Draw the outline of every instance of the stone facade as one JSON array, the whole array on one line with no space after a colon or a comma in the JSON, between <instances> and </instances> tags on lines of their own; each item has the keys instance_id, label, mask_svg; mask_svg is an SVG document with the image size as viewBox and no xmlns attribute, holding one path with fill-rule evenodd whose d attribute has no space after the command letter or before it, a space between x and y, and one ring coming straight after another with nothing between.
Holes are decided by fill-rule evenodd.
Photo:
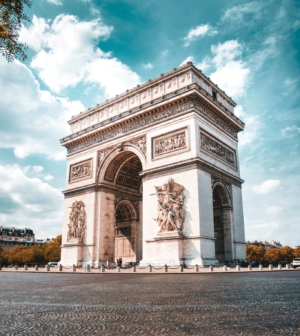
<instances>
[{"instance_id":1,"label":"stone facade","mask_svg":"<svg viewBox=\"0 0 300 336\"><path fill-rule=\"evenodd\" d=\"M245 259L245 244L241 186L242 182L239 170L237 133L243 130L245 124L234 115L234 102L199 70L189 63L134 88L74 117L69 121L71 134L60 140L61 144L68 149L68 156L63 226L62 256L61 263L65 265L100 264L122 258L123 262L138 261L142 264L213 264L236 258Z\"/></svg>"}]
</instances>

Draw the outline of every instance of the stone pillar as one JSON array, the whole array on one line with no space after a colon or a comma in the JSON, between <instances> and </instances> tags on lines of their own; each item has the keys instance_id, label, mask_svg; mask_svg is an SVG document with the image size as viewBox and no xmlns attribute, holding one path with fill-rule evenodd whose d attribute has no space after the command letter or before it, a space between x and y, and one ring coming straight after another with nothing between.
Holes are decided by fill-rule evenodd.
<instances>
[{"instance_id":1,"label":"stone pillar","mask_svg":"<svg viewBox=\"0 0 300 336\"><path fill-rule=\"evenodd\" d=\"M196 263L195 271L196 269L196 272L199 272L199 267Z\"/></svg>"},{"instance_id":2,"label":"stone pillar","mask_svg":"<svg viewBox=\"0 0 300 336\"><path fill-rule=\"evenodd\" d=\"M73 268L74 273L76 270L76 265L74 263L73 266L72 265Z\"/></svg>"},{"instance_id":3,"label":"stone pillar","mask_svg":"<svg viewBox=\"0 0 300 336\"><path fill-rule=\"evenodd\" d=\"M281 270L282 269L282 265L280 264L278 264L278 269Z\"/></svg>"},{"instance_id":4,"label":"stone pillar","mask_svg":"<svg viewBox=\"0 0 300 336\"><path fill-rule=\"evenodd\" d=\"M182 264L180 267L180 271L183 272L184 272L184 268Z\"/></svg>"},{"instance_id":5,"label":"stone pillar","mask_svg":"<svg viewBox=\"0 0 300 336\"><path fill-rule=\"evenodd\" d=\"M152 272L152 266L151 263L148 267L148 272Z\"/></svg>"},{"instance_id":6,"label":"stone pillar","mask_svg":"<svg viewBox=\"0 0 300 336\"><path fill-rule=\"evenodd\" d=\"M248 265L248 270L252 270L252 265Z\"/></svg>"},{"instance_id":7,"label":"stone pillar","mask_svg":"<svg viewBox=\"0 0 300 336\"><path fill-rule=\"evenodd\" d=\"M132 268L132 271L135 272L136 272L136 266L135 264Z\"/></svg>"},{"instance_id":8,"label":"stone pillar","mask_svg":"<svg viewBox=\"0 0 300 336\"><path fill-rule=\"evenodd\" d=\"M237 265L236 268L237 271L240 271L240 265Z\"/></svg>"},{"instance_id":9,"label":"stone pillar","mask_svg":"<svg viewBox=\"0 0 300 336\"><path fill-rule=\"evenodd\" d=\"M286 264L286 269L290 269L290 264Z\"/></svg>"},{"instance_id":10,"label":"stone pillar","mask_svg":"<svg viewBox=\"0 0 300 336\"><path fill-rule=\"evenodd\" d=\"M168 272L168 267L169 266L165 265L165 272Z\"/></svg>"},{"instance_id":11,"label":"stone pillar","mask_svg":"<svg viewBox=\"0 0 300 336\"><path fill-rule=\"evenodd\" d=\"M24 270L28 270L28 267L26 263L24 266Z\"/></svg>"},{"instance_id":12,"label":"stone pillar","mask_svg":"<svg viewBox=\"0 0 300 336\"><path fill-rule=\"evenodd\" d=\"M263 270L263 265L259 265L259 270Z\"/></svg>"},{"instance_id":13,"label":"stone pillar","mask_svg":"<svg viewBox=\"0 0 300 336\"><path fill-rule=\"evenodd\" d=\"M18 270L18 265L15 265L15 270Z\"/></svg>"},{"instance_id":14,"label":"stone pillar","mask_svg":"<svg viewBox=\"0 0 300 336\"><path fill-rule=\"evenodd\" d=\"M223 268L224 271L227 271L227 265L224 265Z\"/></svg>"},{"instance_id":15,"label":"stone pillar","mask_svg":"<svg viewBox=\"0 0 300 336\"><path fill-rule=\"evenodd\" d=\"M51 266L47 265L47 271L50 271L50 267Z\"/></svg>"},{"instance_id":16,"label":"stone pillar","mask_svg":"<svg viewBox=\"0 0 300 336\"><path fill-rule=\"evenodd\" d=\"M120 266L117 266L116 268L116 272L120 272L121 269Z\"/></svg>"},{"instance_id":17,"label":"stone pillar","mask_svg":"<svg viewBox=\"0 0 300 336\"><path fill-rule=\"evenodd\" d=\"M100 268L100 270L103 274L105 271L105 266L103 264Z\"/></svg>"},{"instance_id":18,"label":"stone pillar","mask_svg":"<svg viewBox=\"0 0 300 336\"><path fill-rule=\"evenodd\" d=\"M38 271L38 265L36 263L35 267L35 271Z\"/></svg>"},{"instance_id":19,"label":"stone pillar","mask_svg":"<svg viewBox=\"0 0 300 336\"><path fill-rule=\"evenodd\" d=\"M269 266L269 270L273 270L273 265L271 263Z\"/></svg>"},{"instance_id":20,"label":"stone pillar","mask_svg":"<svg viewBox=\"0 0 300 336\"><path fill-rule=\"evenodd\" d=\"M214 269L213 265L210 265L209 267L209 271L212 271L210 272L214 271Z\"/></svg>"}]
</instances>

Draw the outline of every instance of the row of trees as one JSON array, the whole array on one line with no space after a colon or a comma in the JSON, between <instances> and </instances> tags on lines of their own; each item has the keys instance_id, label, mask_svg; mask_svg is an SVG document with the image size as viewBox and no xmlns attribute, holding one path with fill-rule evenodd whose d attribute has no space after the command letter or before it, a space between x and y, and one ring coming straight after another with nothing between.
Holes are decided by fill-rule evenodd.
<instances>
[{"instance_id":1,"label":"row of trees","mask_svg":"<svg viewBox=\"0 0 300 336\"><path fill-rule=\"evenodd\" d=\"M61 252L61 242L63 236L59 235L50 242L46 244L40 245L35 245L30 247L19 245L21 246L16 246L10 250L5 251L4 252L0 244L0 263L3 265L16 264L20 266L33 264L45 264L50 261L59 261Z\"/></svg>"},{"instance_id":2,"label":"row of trees","mask_svg":"<svg viewBox=\"0 0 300 336\"><path fill-rule=\"evenodd\" d=\"M264 247L262 246L256 246L246 245L246 257L249 261L253 261L259 263L266 261L269 263L274 264L281 262L291 263L294 258L299 257L300 257L300 246L299 246L294 249L288 246L286 246L279 248L271 248L266 251Z\"/></svg>"}]
</instances>

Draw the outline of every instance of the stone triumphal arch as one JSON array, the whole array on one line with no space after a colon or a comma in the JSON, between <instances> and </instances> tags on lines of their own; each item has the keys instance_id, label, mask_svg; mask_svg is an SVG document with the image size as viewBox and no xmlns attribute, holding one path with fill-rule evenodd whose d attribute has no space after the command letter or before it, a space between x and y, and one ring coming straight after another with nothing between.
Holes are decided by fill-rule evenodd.
<instances>
[{"instance_id":1,"label":"stone triumphal arch","mask_svg":"<svg viewBox=\"0 0 300 336\"><path fill-rule=\"evenodd\" d=\"M237 133L244 129L244 124L234 113L235 102L198 69L189 62L184 65L108 100L73 117L70 121L70 134L60 141L68 150L67 176L64 208L62 251L61 264L66 265L100 264L122 258L123 262L138 261L142 264L213 264L228 260L245 258L244 239L244 228L241 187L243 182L240 177L238 158L238 144Z\"/></svg>"}]
</instances>

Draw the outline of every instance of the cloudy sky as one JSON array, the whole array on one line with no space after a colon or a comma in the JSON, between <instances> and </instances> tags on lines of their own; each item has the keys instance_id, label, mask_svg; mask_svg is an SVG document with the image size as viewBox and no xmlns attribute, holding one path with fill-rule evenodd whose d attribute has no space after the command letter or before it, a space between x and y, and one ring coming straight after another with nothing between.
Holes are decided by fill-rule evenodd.
<instances>
[{"instance_id":1,"label":"cloudy sky","mask_svg":"<svg viewBox=\"0 0 300 336\"><path fill-rule=\"evenodd\" d=\"M132 0L35 0L32 8L27 11L32 21L22 31L20 40L28 44L28 59L24 62L16 61L10 64L0 55L0 225L33 228L38 238L53 237L61 232L63 198L61 192L64 188L66 171L65 149L60 147L59 140L68 133L67 120L73 115L125 90L178 66L187 61L191 61L238 102L235 112L246 124L245 131L239 135L239 153L242 177L245 181L243 188L246 239L276 240L293 247L300 244L300 66L300 3L292 0L243 1L239 0L160 0L136 1Z\"/></svg>"}]
</instances>

